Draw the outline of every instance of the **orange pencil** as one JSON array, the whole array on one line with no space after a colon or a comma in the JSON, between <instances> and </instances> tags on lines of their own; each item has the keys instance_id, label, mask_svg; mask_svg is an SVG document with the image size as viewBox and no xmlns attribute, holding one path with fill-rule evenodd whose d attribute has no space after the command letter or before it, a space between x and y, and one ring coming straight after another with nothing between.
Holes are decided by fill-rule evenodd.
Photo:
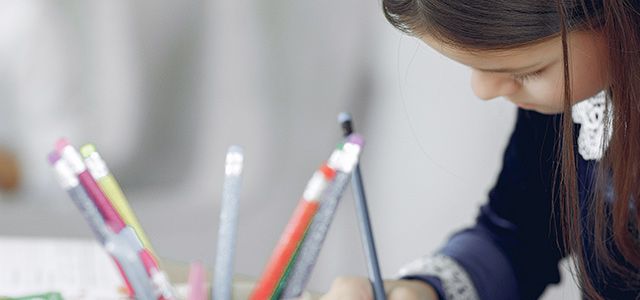
<instances>
[{"instance_id":1,"label":"orange pencil","mask_svg":"<svg viewBox=\"0 0 640 300\"><path fill-rule=\"evenodd\" d=\"M258 282L250 297L251 300L264 300L272 297L277 287L294 255L304 238L307 229L311 223L319 207L319 200L323 193L333 180L336 174L336 166L340 166L352 159L349 155L345 155L343 149L344 143L341 143L332 153L328 163L323 164L314 174L308 183L304 191L303 196L295 210L269 260L261 278ZM347 138L347 143L351 143L362 144L362 138L355 134Z\"/></svg>"},{"instance_id":2,"label":"orange pencil","mask_svg":"<svg viewBox=\"0 0 640 300\"><path fill-rule=\"evenodd\" d=\"M262 277L256 286L250 298L252 300L264 300L269 298L274 291L290 260L300 243L319 206L318 200L328 184L335 177L335 170L324 164L313 176L307 185L303 197L300 201L286 227L266 267Z\"/></svg>"}]
</instances>

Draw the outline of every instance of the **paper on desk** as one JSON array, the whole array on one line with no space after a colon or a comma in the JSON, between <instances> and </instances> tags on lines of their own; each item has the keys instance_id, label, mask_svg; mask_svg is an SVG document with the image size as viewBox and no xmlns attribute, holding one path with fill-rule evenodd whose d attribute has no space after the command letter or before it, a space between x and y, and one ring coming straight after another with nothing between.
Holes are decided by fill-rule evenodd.
<instances>
[{"instance_id":1,"label":"paper on desk","mask_svg":"<svg viewBox=\"0 0 640 300\"><path fill-rule=\"evenodd\" d=\"M86 240L34 238L8 237L0 237L0 296L20 296L55 291L60 292L66 300L73 299L127 299L119 290L123 284L116 267L109 256L97 242Z\"/></svg>"}]
</instances>

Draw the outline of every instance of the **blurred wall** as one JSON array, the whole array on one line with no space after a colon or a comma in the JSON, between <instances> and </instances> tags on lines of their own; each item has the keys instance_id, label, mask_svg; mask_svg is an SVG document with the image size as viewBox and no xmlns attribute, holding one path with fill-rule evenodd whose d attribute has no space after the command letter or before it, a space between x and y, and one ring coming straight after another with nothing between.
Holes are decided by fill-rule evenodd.
<instances>
[{"instance_id":1,"label":"blurred wall","mask_svg":"<svg viewBox=\"0 0 640 300\"><path fill-rule=\"evenodd\" d=\"M0 0L0 144L18 153L25 175L24 185L18 193L0 194L0 235L91 237L88 228L65 195L56 185L44 158L58 136L68 136L77 144L94 141L118 177L160 255L178 261L197 259L213 264L224 154L229 144L245 146L246 158L236 270L240 273L258 277L311 173L328 155L341 134L334 118L342 110L352 111L358 129L368 138L362 166L384 276L391 278L403 263L435 250L452 231L471 223L499 171L501 155L514 121L515 108L501 100L483 103L471 95L466 68L445 59L418 41L402 35L385 22L378 3L352 0L336 2L271 0L167 1L44 1ZM353 202L349 194L342 203L313 276L310 289L325 291L334 277L343 274L366 275ZM547 300L566 295L572 290L563 288L548 295Z\"/></svg>"}]
</instances>

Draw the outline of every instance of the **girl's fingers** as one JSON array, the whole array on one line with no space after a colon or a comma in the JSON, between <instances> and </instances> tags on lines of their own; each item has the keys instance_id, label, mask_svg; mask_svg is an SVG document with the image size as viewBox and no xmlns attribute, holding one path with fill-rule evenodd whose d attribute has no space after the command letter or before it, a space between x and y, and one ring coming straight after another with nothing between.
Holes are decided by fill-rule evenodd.
<instances>
[{"instance_id":1,"label":"girl's fingers","mask_svg":"<svg viewBox=\"0 0 640 300\"><path fill-rule=\"evenodd\" d=\"M387 294L387 300L438 300L438 297L433 288L427 284L421 281L417 280L394 280L392 281L385 281L385 290Z\"/></svg>"},{"instance_id":2,"label":"girl's fingers","mask_svg":"<svg viewBox=\"0 0 640 300\"><path fill-rule=\"evenodd\" d=\"M333 282L329 292L322 297L321 300L373 300L373 292L370 282L367 278L359 277L339 277ZM387 300L438 300L437 295L432 287L421 281L415 280L385 280L385 289L387 296Z\"/></svg>"},{"instance_id":3,"label":"girl's fingers","mask_svg":"<svg viewBox=\"0 0 640 300\"><path fill-rule=\"evenodd\" d=\"M372 290L368 279L360 277L339 277L334 280L328 293L323 296L320 300L373 300L373 295Z\"/></svg>"}]
</instances>

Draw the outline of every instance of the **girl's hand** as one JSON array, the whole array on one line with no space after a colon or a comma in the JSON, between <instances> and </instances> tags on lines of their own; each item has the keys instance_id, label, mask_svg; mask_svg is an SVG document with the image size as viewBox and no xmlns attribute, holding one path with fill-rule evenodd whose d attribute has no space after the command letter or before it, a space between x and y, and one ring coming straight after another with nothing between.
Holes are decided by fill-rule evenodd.
<instances>
[{"instance_id":1,"label":"girl's hand","mask_svg":"<svg viewBox=\"0 0 640 300\"><path fill-rule=\"evenodd\" d=\"M340 277L335 279L328 293L323 296L320 300L374 300L373 293L370 282L367 278L357 277ZM417 280L386 280L384 285L388 300L438 300L438 296L433 288L424 282Z\"/></svg>"}]
</instances>

